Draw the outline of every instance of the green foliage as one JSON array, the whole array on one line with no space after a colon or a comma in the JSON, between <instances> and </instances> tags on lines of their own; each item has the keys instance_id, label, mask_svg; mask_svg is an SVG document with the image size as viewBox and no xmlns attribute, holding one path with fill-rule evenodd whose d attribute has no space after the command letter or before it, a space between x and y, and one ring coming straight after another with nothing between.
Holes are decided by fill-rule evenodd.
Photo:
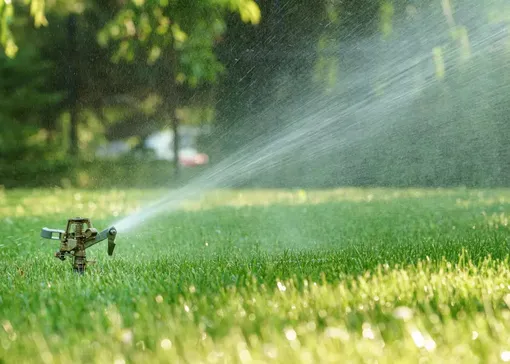
<instances>
[{"instance_id":1,"label":"green foliage","mask_svg":"<svg viewBox=\"0 0 510 364\"><path fill-rule=\"evenodd\" d=\"M14 8L11 2L5 2L1 1L0 4L0 14L1 18L0 27L0 44L4 47L6 55L12 58L16 53L18 49L14 41L10 27L13 21L14 12Z\"/></svg>"},{"instance_id":2,"label":"green foliage","mask_svg":"<svg viewBox=\"0 0 510 364\"><path fill-rule=\"evenodd\" d=\"M453 190L343 189L328 191L214 191L197 205L187 205L190 210L159 216L131 234L119 230L114 258L107 257L105 244L88 250L88 258L97 261L82 278L72 273L69 261L61 262L52 257L59 243L38 238L41 227L64 228L67 217L88 216L101 229L160 195L163 191L113 190L86 192L82 190L45 189L30 191L0 191L0 216L4 241L0 243L0 357L18 361L37 361L40 357L63 363L108 362L208 362L239 362L247 357L262 362L380 362L384 363L429 361L496 362L508 354L509 312L508 224L509 190Z\"/></svg>"},{"instance_id":3,"label":"green foliage","mask_svg":"<svg viewBox=\"0 0 510 364\"><path fill-rule=\"evenodd\" d=\"M27 118L27 103L31 110L42 111L50 105L59 102L62 98L59 93L48 91L47 80L48 82L47 72L51 70L53 65L49 61L41 59L41 56L33 46L28 46L20 52L15 60L7 58L6 56L0 55L0 77L2 80L2 87L0 90L0 115L4 118L14 119L21 123L25 122L28 124L35 122Z\"/></svg>"},{"instance_id":4,"label":"green foliage","mask_svg":"<svg viewBox=\"0 0 510 364\"><path fill-rule=\"evenodd\" d=\"M0 77L2 81L0 89L0 138L0 155L9 159L29 158L41 153L43 149L37 139L42 138L43 145L47 129L43 131L45 119L40 117L62 100L62 94L51 89L48 72L52 69L52 63L42 59L36 48L28 44L18 53L16 58L12 59L5 55L0 54Z\"/></svg>"},{"instance_id":5,"label":"green foliage","mask_svg":"<svg viewBox=\"0 0 510 364\"><path fill-rule=\"evenodd\" d=\"M75 159L60 155L53 149L48 150L44 143L35 146L25 147L19 147L15 150L10 150L11 154L7 154L0 163L0 188L18 188L57 187L66 188L70 187L85 188L91 190L103 188L171 188L191 179L203 171L204 167L185 168L181 172L177 181L172 163L164 160L146 159L139 158L135 155L129 155L116 159L96 160L91 157L87 159ZM41 161L41 155L48 155L47 160ZM20 158L14 163L10 162L16 158ZM64 142L60 139L54 142Z\"/></svg>"},{"instance_id":6,"label":"green foliage","mask_svg":"<svg viewBox=\"0 0 510 364\"><path fill-rule=\"evenodd\" d=\"M260 12L255 2L251 0L213 0L197 2L161 1L132 1L119 11L115 18L107 24L97 37L101 45L106 46L111 40L119 43L118 48L113 58L115 62L122 60L133 61L137 53L144 49L148 50L145 55L149 64L154 64L163 54L177 52L177 60L178 64L174 66L174 81L194 87L200 84L215 82L218 76L223 70L223 66L216 58L213 51L215 43L225 33L224 11L228 9L239 13L243 21L257 24L260 19Z\"/></svg>"},{"instance_id":7,"label":"green foliage","mask_svg":"<svg viewBox=\"0 0 510 364\"><path fill-rule=\"evenodd\" d=\"M3 48L7 56L12 58L17 54L18 48L11 28L15 21L15 7L12 0L5 0L0 2L0 44ZM30 6L30 14L33 18L35 27L40 28L38 27L49 25L45 16L45 0L25 0L24 3Z\"/></svg>"},{"instance_id":8,"label":"green foliage","mask_svg":"<svg viewBox=\"0 0 510 364\"><path fill-rule=\"evenodd\" d=\"M27 65L23 54L10 63L3 57L0 61L7 67L18 67L27 70L26 74L13 73L11 78L21 82L26 78L31 79L26 88L27 93L31 87L38 91L36 83L45 83L67 91L70 87L68 75L70 71L68 30L66 17L71 13L78 14L78 29L76 44L79 53L76 64L80 111L78 118L84 134L94 125L95 130L106 135L110 126L115 124L132 134L139 119L158 118L152 125L152 131L168 122L168 105L153 101L165 94L181 92L170 87L165 91L169 75L173 75L176 82L195 87L214 82L224 69L213 54L213 47L225 31L225 25L222 17L229 11L239 14L243 21L255 24L259 22L260 12L255 2L248 0L211 1L190 3L157 1L131 1L121 4L114 2L105 3L85 0L65 1L58 0L45 5L43 0L26 1L24 5L5 1L0 3L1 45L11 59L19 50L14 38L24 38L22 49L38 50L33 56L34 65ZM1 92L3 105L2 116L11 118L2 125L6 128L5 139L25 141L29 135L47 133L49 139L68 140L65 120L68 104L61 102L54 112L49 111L65 94L56 95L48 86L47 94L34 92L28 95L21 86L16 94L10 94L12 85L7 85ZM104 45L110 40L118 40L117 35L123 38L114 58L117 62L124 58L133 61L130 66L106 64L111 47L98 51L94 45L97 33L100 43ZM150 66L159 61L168 65L147 72L146 63L135 57L134 50L148 49L146 56ZM49 32L35 32L31 38L29 17L33 17L36 28L48 25ZM210 119L209 105L203 103L187 107L200 110ZM103 136L80 144L86 154ZM36 69L42 61L46 67L32 80L31 68ZM110 115L120 109L125 111L116 120L107 120L106 114ZM20 108L20 99L33 103L35 108ZM13 116L13 107L24 110L26 114ZM32 152L39 155L44 148L37 147ZM29 129L14 127L18 121ZM53 73L55 79L48 81L46 76ZM180 96L186 101L188 96L182 91ZM130 99L128 105L117 100ZM53 43L48 44L46 37L50 37ZM180 66L174 69L176 61ZM4 143L4 149L11 147ZM62 143L64 151L67 144Z\"/></svg>"}]
</instances>

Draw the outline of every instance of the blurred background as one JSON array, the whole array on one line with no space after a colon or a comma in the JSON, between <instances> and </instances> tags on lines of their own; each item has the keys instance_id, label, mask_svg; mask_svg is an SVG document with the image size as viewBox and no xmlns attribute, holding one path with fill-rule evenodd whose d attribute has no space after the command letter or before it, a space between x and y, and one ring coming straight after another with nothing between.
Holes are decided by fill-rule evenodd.
<instances>
[{"instance_id":1,"label":"blurred background","mask_svg":"<svg viewBox=\"0 0 510 364\"><path fill-rule=\"evenodd\" d=\"M293 187L377 186L507 186L510 177L509 122L510 5L506 1L402 0L101 0L1 0L0 5L0 185L6 187L164 187L183 184L228 158L243 157L267 147L262 163L272 168L257 168L258 173L238 182L238 186ZM301 130L299 147L281 153L287 135Z\"/></svg>"}]
</instances>

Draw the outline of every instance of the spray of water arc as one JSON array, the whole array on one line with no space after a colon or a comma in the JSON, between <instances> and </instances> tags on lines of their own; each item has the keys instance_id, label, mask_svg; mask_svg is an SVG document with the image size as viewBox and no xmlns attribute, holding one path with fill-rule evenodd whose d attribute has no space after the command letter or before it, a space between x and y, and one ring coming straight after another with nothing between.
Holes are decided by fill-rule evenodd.
<instances>
[{"instance_id":1,"label":"spray of water arc","mask_svg":"<svg viewBox=\"0 0 510 364\"><path fill-rule=\"evenodd\" d=\"M447 44L449 35L435 30L446 19L432 16L425 16L410 25L396 25L395 33L400 34L395 41L381 44L380 36L354 39L340 39L338 52L363 54L366 61L358 64L339 65L341 75L334 86L325 91L323 85L305 84L296 93L295 101L286 107L284 113L266 109L239 122L239 125L249 125L261 118L277 118L281 121L270 133L254 136L246 135L241 147L235 152L214 165L183 187L173 190L156 202L114 223L119 231L127 232L161 213L167 213L178 209L184 201L199 199L210 189L232 187L281 167L298 159L305 164L320 165L323 156L335 153L345 159L345 153L354 146L358 148L371 148L371 141L375 136L394 133L399 126L406 125L406 133L419 133L420 127L408 110L410 105L424 102L423 96L431 86L441 82L438 72L457 67L477 67L471 70L473 78L457 85L456 92L462 96L455 107L462 108L489 96L491 84L485 81L495 70L488 68L480 68L480 64L507 56L507 50L502 42L507 32L506 27L499 27L481 20L487 9L483 5L466 3L457 9L455 15L459 22L469 28L469 45L443 47L439 61L437 50L439 45ZM427 37L417 46L412 33L418 31ZM440 115L450 111L429 110L431 117L447 117ZM468 61L457 55L463 50L468 53Z\"/></svg>"}]
</instances>

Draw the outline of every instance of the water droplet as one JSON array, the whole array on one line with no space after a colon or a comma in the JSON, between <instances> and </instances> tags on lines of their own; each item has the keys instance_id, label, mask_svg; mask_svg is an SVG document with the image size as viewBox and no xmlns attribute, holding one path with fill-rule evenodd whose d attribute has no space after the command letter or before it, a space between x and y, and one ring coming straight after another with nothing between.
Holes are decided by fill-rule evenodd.
<instances>
[{"instance_id":1,"label":"water droplet","mask_svg":"<svg viewBox=\"0 0 510 364\"><path fill-rule=\"evenodd\" d=\"M265 344L264 347L264 354L268 357L273 359L277 358L278 354L278 351L276 347L269 344Z\"/></svg>"},{"instance_id":2,"label":"water droplet","mask_svg":"<svg viewBox=\"0 0 510 364\"><path fill-rule=\"evenodd\" d=\"M311 321L309 322L308 322L306 326L308 331L312 331L312 332L316 330L316 323L312 321Z\"/></svg>"},{"instance_id":3,"label":"water droplet","mask_svg":"<svg viewBox=\"0 0 510 364\"><path fill-rule=\"evenodd\" d=\"M292 329L286 329L285 331L285 335L287 339L287 340L292 341L296 339L297 337L297 335L294 329L290 328Z\"/></svg>"},{"instance_id":4,"label":"water droplet","mask_svg":"<svg viewBox=\"0 0 510 364\"><path fill-rule=\"evenodd\" d=\"M374 332L373 331L369 325L365 326L364 324L365 327L363 329L362 336L367 339L372 340L375 338Z\"/></svg>"},{"instance_id":5,"label":"water droplet","mask_svg":"<svg viewBox=\"0 0 510 364\"><path fill-rule=\"evenodd\" d=\"M431 351L435 350L436 346L436 344L434 340L430 338L427 338L424 346L426 350L430 352Z\"/></svg>"},{"instance_id":6,"label":"water droplet","mask_svg":"<svg viewBox=\"0 0 510 364\"><path fill-rule=\"evenodd\" d=\"M395 318L400 319L406 321L412 318L413 316L413 312L410 308L403 306L396 308L393 314Z\"/></svg>"},{"instance_id":7,"label":"water droplet","mask_svg":"<svg viewBox=\"0 0 510 364\"><path fill-rule=\"evenodd\" d=\"M172 345L172 342L167 338L166 338L161 341L160 345L163 350L167 350L171 349Z\"/></svg>"},{"instance_id":8,"label":"water droplet","mask_svg":"<svg viewBox=\"0 0 510 364\"><path fill-rule=\"evenodd\" d=\"M414 342L417 347L420 348L424 347L425 343L425 339L422 334L419 330L414 329L413 331L412 329L411 335Z\"/></svg>"},{"instance_id":9,"label":"water droplet","mask_svg":"<svg viewBox=\"0 0 510 364\"><path fill-rule=\"evenodd\" d=\"M239 352L239 355L241 362L250 362L252 358L250 352L246 349L244 349Z\"/></svg>"},{"instance_id":10,"label":"water droplet","mask_svg":"<svg viewBox=\"0 0 510 364\"><path fill-rule=\"evenodd\" d=\"M349 334L344 329L332 327L328 327L325 331L325 336L329 338L335 339L339 339L345 341L349 339Z\"/></svg>"},{"instance_id":11,"label":"water droplet","mask_svg":"<svg viewBox=\"0 0 510 364\"><path fill-rule=\"evenodd\" d=\"M133 334L131 330L125 330L122 335L121 337L121 341L126 344L131 344L133 339Z\"/></svg>"},{"instance_id":12,"label":"water droplet","mask_svg":"<svg viewBox=\"0 0 510 364\"><path fill-rule=\"evenodd\" d=\"M506 362L510 361L510 351L505 351L503 352L502 352L500 356L503 361Z\"/></svg>"}]
</instances>

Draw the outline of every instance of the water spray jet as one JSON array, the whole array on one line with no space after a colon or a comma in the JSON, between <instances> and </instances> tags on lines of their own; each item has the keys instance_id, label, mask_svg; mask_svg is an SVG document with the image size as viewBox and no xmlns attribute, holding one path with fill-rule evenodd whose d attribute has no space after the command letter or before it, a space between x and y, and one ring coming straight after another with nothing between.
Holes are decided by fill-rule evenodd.
<instances>
[{"instance_id":1,"label":"water spray jet","mask_svg":"<svg viewBox=\"0 0 510 364\"><path fill-rule=\"evenodd\" d=\"M153 203L114 222L126 234L155 216L179 210L182 202L199 199L207 192L216 188L230 188L271 173L298 161L309 174L300 174L301 181L331 181L335 184L353 184L380 176L383 183L387 183L386 175L407 173L405 167L413 162L409 156L417 154L416 158L450 158L454 147L442 147L457 139L470 140L470 129L476 133L489 128L477 126L486 118L491 118L493 110L488 105L501 106L506 88L494 64L507 67L508 52L506 46L507 26L483 22L486 8L478 3L459 4L454 14L458 24L468 30L469 62L458 56L466 50L464 43L451 40L451 30L445 25L443 16L432 9L420 9L420 17L410 23L395 21L391 41L380 42L380 34L340 39L336 42L343 45L322 50L326 56L340 59L341 78L325 93L321 84L311 82L307 76L292 83L300 86L289 92L282 106L272 99L269 107L259 109L253 108L235 123L236 129L218 130L218 139L228 142L232 137L235 149L184 186L168 193ZM477 118L470 118L472 129L453 121L471 117L464 110L476 111ZM261 120L272 120L265 124L264 132L257 132L253 125ZM408 183L422 183L423 179L413 176ZM501 102L488 103L489 97L502 98ZM438 76L438 68L448 75L445 80ZM462 79L454 72L463 69ZM381 168L378 160L387 163L387 167ZM369 168L376 168L374 173L364 173ZM473 106L486 104L486 110ZM436 50L441 50L440 57L435 57ZM378 152L365 153L369 148ZM283 77L291 74L283 70ZM322 164L321 158L330 159ZM296 56L304 56L303 50Z\"/></svg>"}]
</instances>

